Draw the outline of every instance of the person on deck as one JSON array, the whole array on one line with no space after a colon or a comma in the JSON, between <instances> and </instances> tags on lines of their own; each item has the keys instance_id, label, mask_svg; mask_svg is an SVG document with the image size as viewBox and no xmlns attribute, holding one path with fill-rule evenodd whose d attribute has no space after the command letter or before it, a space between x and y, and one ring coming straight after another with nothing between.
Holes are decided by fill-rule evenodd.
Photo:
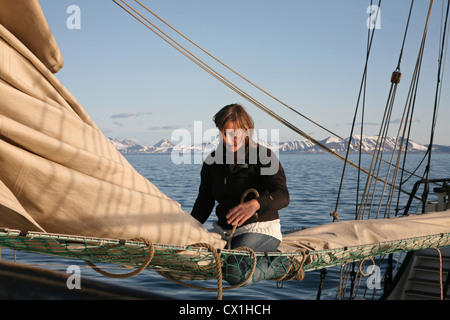
<instances>
[{"instance_id":1,"label":"person on deck","mask_svg":"<svg viewBox=\"0 0 450 320\"><path fill-rule=\"evenodd\" d=\"M275 252L281 242L282 238L280 221L278 211L289 204L289 195L284 170L276 155L269 149L253 141L252 134L254 127L253 120L240 104L230 104L220 110L213 119L221 134L219 146L205 159L201 171L201 179L198 196L193 207L191 215L203 224L209 217L217 201L216 214L219 220L213 224L214 231L222 235L224 239L229 241L229 249L235 249L239 247L248 247L257 252ZM248 257L243 257L230 256L223 268L225 280L234 285L244 281L253 261ZM264 256L258 262L259 267L254 270L253 277L244 285L248 285L263 279L270 279L278 274L282 275L290 265L285 266L281 260L277 263Z\"/></svg>"}]
</instances>

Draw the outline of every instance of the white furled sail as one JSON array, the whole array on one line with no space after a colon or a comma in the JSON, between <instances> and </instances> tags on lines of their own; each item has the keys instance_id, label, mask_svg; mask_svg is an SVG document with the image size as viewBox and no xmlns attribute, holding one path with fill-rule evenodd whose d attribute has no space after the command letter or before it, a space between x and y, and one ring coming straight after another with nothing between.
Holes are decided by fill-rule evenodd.
<instances>
[{"instance_id":1,"label":"white furled sail","mask_svg":"<svg viewBox=\"0 0 450 320\"><path fill-rule=\"evenodd\" d=\"M24 230L126 239L143 237L155 243L177 245L186 245L202 242L221 248L225 243L207 231L201 224L182 209L179 203L168 198L155 186L136 171L105 137L82 107L54 75L63 65L62 57L37 0L0 0L0 227Z\"/></svg>"},{"instance_id":2,"label":"white furled sail","mask_svg":"<svg viewBox=\"0 0 450 320\"><path fill-rule=\"evenodd\" d=\"M403 250L413 250L417 246L420 250L420 245L416 245L412 242L420 243L420 239L429 237L431 240L435 236L442 239L432 246L445 246L449 245L450 225L450 209L439 212L432 212L424 214L416 214L412 215L387 219L376 219L344 221L331 223L313 227L298 231L284 236L282 246L278 249L285 252L292 252L298 249L304 249L316 251L325 250L344 249L348 250L352 247L356 248L361 247L375 248L378 246L386 247L393 246L397 247L404 246ZM407 247L406 240L411 240L411 247Z\"/></svg>"}]
</instances>

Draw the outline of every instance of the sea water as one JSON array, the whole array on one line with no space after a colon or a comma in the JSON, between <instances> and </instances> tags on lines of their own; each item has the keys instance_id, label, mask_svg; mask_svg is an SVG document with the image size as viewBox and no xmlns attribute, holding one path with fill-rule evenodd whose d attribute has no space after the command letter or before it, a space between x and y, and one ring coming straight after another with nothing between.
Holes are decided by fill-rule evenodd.
<instances>
[{"instance_id":1,"label":"sea water","mask_svg":"<svg viewBox=\"0 0 450 320\"><path fill-rule=\"evenodd\" d=\"M290 205L279 212L283 231L315 226L333 222L330 212L334 211L338 200L337 212L341 221L355 219L356 197L362 193L366 180L366 174L358 175L358 171L351 164L347 164L344 172L344 162L336 157L326 153L316 154L280 154L280 159L286 174L290 197ZM126 155L127 159L142 175L148 179L170 198L179 202L185 211L190 212L196 198L200 181L201 164L174 164L169 154L159 155ZM24 252L16 252L16 262L34 264L65 272L69 265L80 265L81 275L114 284L165 295L170 298L180 299L216 299L217 293L188 288L170 281L151 270L146 270L133 278L125 279L113 279L99 275L80 261ZM303 281L288 281L281 284L274 281L263 281L248 287L223 292L223 299L253 299L257 300L294 299L311 300L316 299L321 277L320 271L309 271ZM340 267L328 268L321 292L321 299L327 300L335 299L340 279ZM429 178L450 178L450 154L434 154ZM421 154L408 154L406 169L411 173L420 165L415 173L421 177L428 158ZM363 154L361 161L364 168L370 168L372 157ZM10 250L2 249L2 259L11 261L14 253ZM208 280L194 284L211 287L215 287L217 280ZM419 178L411 177L404 187L408 192ZM357 154L349 154L349 160L356 164L361 160ZM214 212L204 225L209 229L215 218ZM385 166L382 177L386 177L387 171ZM404 205L406 197L402 196L401 205ZM357 193L358 179L361 191ZM382 209L378 215L387 214ZM344 181L340 189L342 176ZM396 212L390 212L391 217ZM410 175L406 174L404 180Z\"/></svg>"}]
</instances>

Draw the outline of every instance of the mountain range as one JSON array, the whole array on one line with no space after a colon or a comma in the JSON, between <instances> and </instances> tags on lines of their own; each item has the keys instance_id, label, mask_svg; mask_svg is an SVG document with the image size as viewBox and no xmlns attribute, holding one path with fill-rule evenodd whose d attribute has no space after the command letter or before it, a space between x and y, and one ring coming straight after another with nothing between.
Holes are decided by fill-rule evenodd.
<instances>
[{"instance_id":1,"label":"mountain range","mask_svg":"<svg viewBox=\"0 0 450 320\"><path fill-rule=\"evenodd\" d=\"M183 145L173 142L168 139L164 139L152 146L147 146L141 145L132 140L120 140L109 138L110 142L123 154L168 154L175 150L180 153L209 153L216 149L218 142L214 141L203 142L195 145ZM269 143L259 142L280 153L314 153L327 152L308 140L292 140L292 141L276 143ZM347 143L339 138L329 137L319 142L335 152L342 153L347 151ZM362 140L362 146L365 150L370 152L374 150L378 139L378 136L364 136ZM408 152L425 152L428 147L410 140L408 143ZM385 143L385 152L394 151L396 139L389 136ZM360 146L361 141L359 136L353 136L351 149L350 152L357 152L358 148L352 145ZM433 152L450 152L450 146L434 145Z\"/></svg>"}]
</instances>

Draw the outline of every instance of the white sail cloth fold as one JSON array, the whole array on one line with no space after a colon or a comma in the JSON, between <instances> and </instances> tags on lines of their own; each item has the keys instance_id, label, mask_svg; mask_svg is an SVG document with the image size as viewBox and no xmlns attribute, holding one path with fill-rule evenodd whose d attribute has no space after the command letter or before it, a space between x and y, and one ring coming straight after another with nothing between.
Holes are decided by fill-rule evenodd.
<instances>
[{"instance_id":1,"label":"white sail cloth fold","mask_svg":"<svg viewBox=\"0 0 450 320\"><path fill-rule=\"evenodd\" d=\"M155 243L175 245L187 245L197 243L207 243L220 248L226 244L215 235L207 231L201 224L182 209L179 203L170 199L151 183L137 172L104 136L78 102L57 79L49 68L23 43L4 26L0 25L0 227L25 230L99 237L127 239L144 237ZM5 0L0 0L0 6L5 4Z\"/></svg>"},{"instance_id":2,"label":"white sail cloth fold","mask_svg":"<svg viewBox=\"0 0 450 320\"><path fill-rule=\"evenodd\" d=\"M447 235L450 233L450 210L447 211L418 214L402 217L386 219L377 219L335 222L301 230L284 236L282 244L278 250L288 252L296 251L298 249L319 250L338 249L369 245L373 245L431 236L440 234Z\"/></svg>"},{"instance_id":3,"label":"white sail cloth fold","mask_svg":"<svg viewBox=\"0 0 450 320\"><path fill-rule=\"evenodd\" d=\"M64 66L62 55L45 18L38 0L0 0L0 23L31 51L51 72L56 73Z\"/></svg>"}]
</instances>

